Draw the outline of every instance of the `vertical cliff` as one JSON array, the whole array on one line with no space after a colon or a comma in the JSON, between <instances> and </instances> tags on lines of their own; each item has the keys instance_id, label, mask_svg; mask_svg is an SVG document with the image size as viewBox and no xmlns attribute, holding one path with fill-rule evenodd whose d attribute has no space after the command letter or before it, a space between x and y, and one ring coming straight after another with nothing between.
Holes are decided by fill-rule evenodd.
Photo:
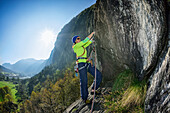
<instances>
[{"instance_id":1,"label":"vertical cliff","mask_svg":"<svg viewBox=\"0 0 170 113\"><path fill-rule=\"evenodd\" d=\"M113 75L120 72L123 69L128 68L132 69L141 80L145 75L148 75L153 72L157 63L159 57L167 41L166 33L167 33L165 6L165 2L158 0L134 0L136 1L128 0L98 0L96 4L97 10L95 15L96 35L98 44L97 46L98 52L98 56L99 64L101 64L102 70L106 75L108 79Z\"/></svg>"},{"instance_id":2,"label":"vertical cliff","mask_svg":"<svg viewBox=\"0 0 170 113\"><path fill-rule=\"evenodd\" d=\"M96 4L95 21L96 34L97 46L98 62L104 75L106 80L108 80L118 73L123 69L129 68L133 70L137 77L141 80L145 78L149 78L148 88L145 103L145 112L161 112L165 113L170 111L169 107L170 105L169 100L170 102L170 77L169 79L170 71L169 67L170 63L169 56L170 58L170 49L168 43L169 39L168 36L170 25L168 28L168 23L170 22L170 18L168 18L169 12L169 7L166 0L134 0L136 1L128 0L98 0Z\"/></svg>"},{"instance_id":3,"label":"vertical cliff","mask_svg":"<svg viewBox=\"0 0 170 113\"><path fill-rule=\"evenodd\" d=\"M169 5L167 5L167 0L97 0L96 4L87 9L82 12L77 16L70 21L61 31L58 36L56 41L55 46L50 57L48 61L49 64L55 64L62 69L66 65L67 65L74 61L75 56L72 50L72 45L71 40L72 36L76 35L80 35L82 37L86 37L91 31L95 30L96 33L95 36L97 55L97 65L103 75L104 81L111 80L120 72L125 69L131 69L140 80L149 79L147 93L145 103L145 112L170 112L169 106L170 96L169 88L170 90L170 78L169 80L170 70L169 66L170 64L170 44L169 40L168 35L170 26L168 27L170 20L168 17L169 13Z\"/></svg>"},{"instance_id":4,"label":"vertical cliff","mask_svg":"<svg viewBox=\"0 0 170 113\"><path fill-rule=\"evenodd\" d=\"M145 112L150 113L158 113L158 112L162 113L166 113L170 112L170 76L169 78L170 72L170 66L169 68L170 62L170 48L169 49L165 49L167 50L163 53L163 55L160 60L160 61L157 66L155 70L151 76L150 77L148 87L145 103ZM169 43L168 47L170 47L170 45Z\"/></svg>"},{"instance_id":5,"label":"vertical cliff","mask_svg":"<svg viewBox=\"0 0 170 113\"><path fill-rule=\"evenodd\" d=\"M168 31L168 43L165 47L158 61L158 63L154 71L150 77L149 80L148 84L148 88L145 103L145 112L152 113L159 112L163 113L167 113L170 112L170 4L168 4L167 9L168 9L167 12Z\"/></svg>"}]
</instances>

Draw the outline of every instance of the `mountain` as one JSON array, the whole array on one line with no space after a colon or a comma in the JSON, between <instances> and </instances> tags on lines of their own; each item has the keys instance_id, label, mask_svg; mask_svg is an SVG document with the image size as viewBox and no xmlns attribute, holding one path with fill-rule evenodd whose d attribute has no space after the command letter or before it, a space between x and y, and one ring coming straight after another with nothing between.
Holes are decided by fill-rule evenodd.
<instances>
[{"instance_id":1,"label":"mountain","mask_svg":"<svg viewBox=\"0 0 170 113\"><path fill-rule=\"evenodd\" d=\"M15 72L0 65L0 73L6 76L12 76L10 77L14 76L17 77L18 75L18 77L22 75L20 74Z\"/></svg>"},{"instance_id":2,"label":"mountain","mask_svg":"<svg viewBox=\"0 0 170 113\"><path fill-rule=\"evenodd\" d=\"M10 70L0 65L0 72L4 72L13 73L17 73L15 72Z\"/></svg>"},{"instance_id":3,"label":"mountain","mask_svg":"<svg viewBox=\"0 0 170 113\"><path fill-rule=\"evenodd\" d=\"M24 59L17 62L15 64L5 63L1 66L3 66L13 71L23 74L27 76L32 76L38 73L45 67L46 61L47 60L37 60L30 58L28 59Z\"/></svg>"},{"instance_id":4,"label":"mountain","mask_svg":"<svg viewBox=\"0 0 170 113\"><path fill-rule=\"evenodd\" d=\"M78 15L72 19L69 23L64 26L61 31L58 35L57 37L57 41L55 42L55 46L51 53L50 57L47 61L47 65L54 64L52 65L57 65L58 68L61 69L68 65L69 65L74 61L76 57L72 49L72 42L71 40L74 35L79 35L82 39L86 38L93 29L94 23L93 25L94 17L94 9L95 9L94 5L89 8L88 8L83 11Z\"/></svg>"},{"instance_id":5,"label":"mountain","mask_svg":"<svg viewBox=\"0 0 170 113\"><path fill-rule=\"evenodd\" d=\"M53 50L50 57L47 62L50 64L54 64L61 68L66 66L75 61L75 55L72 50L72 44L71 40L73 35L79 35L83 39L94 30L96 32L95 36L97 56L97 66L103 74L103 81L113 81L116 75L126 69L131 69L139 80L148 79L148 86L145 104L145 112L165 112L168 108L169 94L168 94L170 79L169 80L170 70L169 66L170 64L170 16L169 18L170 12L169 3L167 3L167 0L138 0L134 1L128 0L97 0L96 4L87 9L86 9L73 19L66 25L64 27L59 34Z\"/></svg>"}]
</instances>

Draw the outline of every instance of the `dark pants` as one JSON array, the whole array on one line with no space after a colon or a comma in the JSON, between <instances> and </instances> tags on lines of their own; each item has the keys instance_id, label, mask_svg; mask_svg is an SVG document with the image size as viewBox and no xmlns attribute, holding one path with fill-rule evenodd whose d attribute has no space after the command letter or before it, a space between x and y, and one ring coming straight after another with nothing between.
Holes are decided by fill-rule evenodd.
<instances>
[{"instance_id":1,"label":"dark pants","mask_svg":"<svg viewBox=\"0 0 170 113\"><path fill-rule=\"evenodd\" d=\"M81 96L83 100L87 100L88 94L87 78L87 71L92 75L95 77L95 69L94 65L93 68L90 63L79 63L78 65L80 77L80 82L81 92ZM96 89L98 89L100 84L102 80L102 76L100 71L96 68ZM93 84L92 89L94 89L95 79L94 80Z\"/></svg>"}]
</instances>

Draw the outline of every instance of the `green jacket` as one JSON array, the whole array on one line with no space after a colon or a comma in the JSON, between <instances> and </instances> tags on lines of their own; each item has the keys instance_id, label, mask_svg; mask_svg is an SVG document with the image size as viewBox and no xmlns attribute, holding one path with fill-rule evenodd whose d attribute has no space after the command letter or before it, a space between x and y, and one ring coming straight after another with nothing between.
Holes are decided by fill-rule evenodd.
<instances>
[{"instance_id":1,"label":"green jacket","mask_svg":"<svg viewBox=\"0 0 170 113\"><path fill-rule=\"evenodd\" d=\"M77 59L78 57L82 57L87 58L87 52L86 47L87 47L92 43L92 39L91 41L88 37L86 38L82 41L74 45L73 44L73 49L76 54ZM85 59L80 59L76 62L79 63L83 63L81 62L85 63L88 61Z\"/></svg>"}]
</instances>

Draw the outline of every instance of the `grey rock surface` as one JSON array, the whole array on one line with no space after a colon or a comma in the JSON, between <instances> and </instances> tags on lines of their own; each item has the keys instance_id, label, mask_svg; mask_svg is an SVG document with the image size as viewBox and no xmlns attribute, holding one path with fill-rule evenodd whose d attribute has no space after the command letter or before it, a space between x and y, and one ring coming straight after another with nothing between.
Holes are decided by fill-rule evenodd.
<instances>
[{"instance_id":1,"label":"grey rock surface","mask_svg":"<svg viewBox=\"0 0 170 113\"><path fill-rule=\"evenodd\" d=\"M168 13L168 32L168 43L165 47L162 53L160 58L159 59L157 66L155 69L155 70L150 77L148 84L148 88L146 97L145 102L145 112L148 113L169 113L170 111L170 10L167 13ZM170 6L169 8L170 9Z\"/></svg>"},{"instance_id":2,"label":"grey rock surface","mask_svg":"<svg viewBox=\"0 0 170 113\"><path fill-rule=\"evenodd\" d=\"M95 29L96 33L97 47L98 61L106 79L109 79L122 70L127 68L132 69L135 74L141 79L153 72L157 63L157 61L167 41L167 36L166 38L167 31L166 14L165 5L165 1L161 0L98 0L96 4L95 21Z\"/></svg>"},{"instance_id":3,"label":"grey rock surface","mask_svg":"<svg viewBox=\"0 0 170 113\"><path fill-rule=\"evenodd\" d=\"M91 104L86 104L81 100L83 99L80 99L76 101L65 110L64 113L90 113L91 109ZM106 87L104 88L98 89L101 91L101 95L99 95L95 96L94 105L92 113L103 113L105 112L103 104L105 102L103 101L104 99L103 95L109 94L110 91L111 93L111 88ZM88 99L93 100L93 95L90 95L89 93ZM89 88L89 92L90 90L92 88Z\"/></svg>"},{"instance_id":4,"label":"grey rock surface","mask_svg":"<svg viewBox=\"0 0 170 113\"><path fill-rule=\"evenodd\" d=\"M145 102L145 112L148 113L169 113L170 111L170 66L170 47L167 52L163 57L161 61L154 72L150 78L148 88L146 97Z\"/></svg>"}]
</instances>

